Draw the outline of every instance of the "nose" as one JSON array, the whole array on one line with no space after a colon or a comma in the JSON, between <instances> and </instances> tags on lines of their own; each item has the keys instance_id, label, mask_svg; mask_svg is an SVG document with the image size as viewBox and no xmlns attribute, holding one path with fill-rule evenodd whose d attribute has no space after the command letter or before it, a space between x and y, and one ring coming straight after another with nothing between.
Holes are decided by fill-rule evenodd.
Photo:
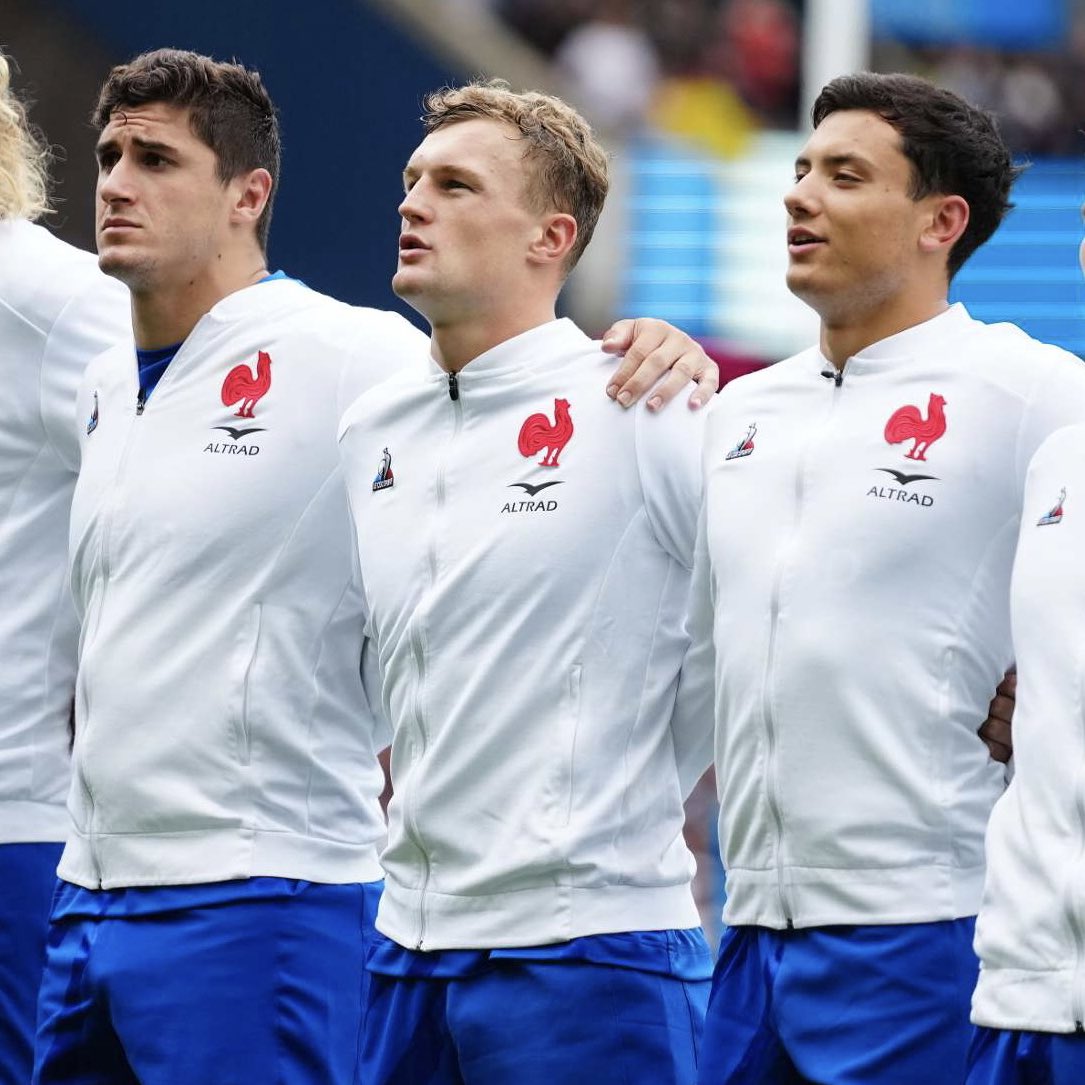
<instances>
[{"instance_id":1,"label":"nose","mask_svg":"<svg viewBox=\"0 0 1085 1085\"><path fill-rule=\"evenodd\" d=\"M127 158L122 155L107 171L100 168L98 183L98 194L100 199L107 204L113 204L119 202L130 202L132 198L131 178L126 164Z\"/></svg>"},{"instance_id":2,"label":"nose","mask_svg":"<svg viewBox=\"0 0 1085 1085\"><path fill-rule=\"evenodd\" d=\"M815 197L815 183L812 179L812 173L807 173L797 179L785 194L784 199L785 208L789 216L793 218L798 218L811 214Z\"/></svg>"},{"instance_id":3,"label":"nose","mask_svg":"<svg viewBox=\"0 0 1085 1085\"><path fill-rule=\"evenodd\" d=\"M420 190L422 186L420 182L413 185L405 195L399 206L398 211L402 219L408 224L424 220L429 216L428 206Z\"/></svg>"}]
</instances>

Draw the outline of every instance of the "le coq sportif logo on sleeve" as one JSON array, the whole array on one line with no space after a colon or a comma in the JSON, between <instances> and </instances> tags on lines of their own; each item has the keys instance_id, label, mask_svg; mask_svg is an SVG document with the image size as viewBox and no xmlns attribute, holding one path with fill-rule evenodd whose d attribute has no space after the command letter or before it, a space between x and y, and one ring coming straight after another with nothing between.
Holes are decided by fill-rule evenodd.
<instances>
[{"instance_id":1,"label":"le coq sportif logo on sleeve","mask_svg":"<svg viewBox=\"0 0 1085 1085\"><path fill-rule=\"evenodd\" d=\"M372 490L376 492L390 488L394 485L394 475L392 469L392 458L387 445L382 452L375 477L372 484Z\"/></svg>"},{"instance_id":2,"label":"le coq sportif logo on sleeve","mask_svg":"<svg viewBox=\"0 0 1085 1085\"><path fill-rule=\"evenodd\" d=\"M1064 513L1064 505L1067 495L1066 487L1062 487L1057 501L1037 522L1037 526L1046 526L1061 523Z\"/></svg>"}]
</instances>

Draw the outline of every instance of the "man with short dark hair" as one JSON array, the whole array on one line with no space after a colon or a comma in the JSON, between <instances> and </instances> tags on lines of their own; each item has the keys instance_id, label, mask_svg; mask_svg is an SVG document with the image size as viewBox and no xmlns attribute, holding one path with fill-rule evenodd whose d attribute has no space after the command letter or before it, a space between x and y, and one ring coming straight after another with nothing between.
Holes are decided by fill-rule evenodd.
<instances>
[{"instance_id":1,"label":"man with short dark hair","mask_svg":"<svg viewBox=\"0 0 1085 1085\"><path fill-rule=\"evenodd\" d=\"M41 1007L35 1080L43 1085L92 1082L161 1085L246 1081L347 1085L353 1081L361 1016L365 946L379 894L383 731L363 683L364 617L335 438L341 414L360 392L426 355L426 338L398 315L343 305L266 266L266 228L278 179L279 137L274 107L256 72L187 52L161 49L112 70L98 106L97 236L100 266L129 287L137 350L112 350L90 365L79 394L83 459L71 517L71 581L83 626L77 682L70 836L62 858Z\"/></svg>"},{"instance_id":2,"label":"man with short dark hair","mask_svg":"<svg viewBox=\"0 0 1085 1085\"><path fill-rule=\"evenodd\" d=\"M1008 325L984 325L946 299L951 276L1002 220L1016 170L989 116L919 78L862 74L832 80L813 106L814 130L797 158L795 183L788 194L788 286L821 316L820 345L727 387L709 419L704 466L706 499L696 572L696 638L705 650L715 644L716 754L727 901L700 1076L703 1085L806 1081L955 1085L963 1080L969 1037L968 1000L978 969L971 942L984 871L983 829L1005 777L976 732L992 691L1012 661L1008 592L1026 464L1048 434L1085 414L1085 373L1079 360Z\"/></svg>"}]
</instances>

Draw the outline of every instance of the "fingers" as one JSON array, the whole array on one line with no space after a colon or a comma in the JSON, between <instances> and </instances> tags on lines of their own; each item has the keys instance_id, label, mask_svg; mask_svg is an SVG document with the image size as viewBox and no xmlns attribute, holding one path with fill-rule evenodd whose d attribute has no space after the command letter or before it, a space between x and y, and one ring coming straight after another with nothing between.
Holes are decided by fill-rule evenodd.
<instances>
[{"instance_id":1,"label":"fingers","mask_svg":"<svg viewBox=\"0 0 1085 1085\"><path fill-rule=\"evenodd\" d=\"M620 321L609 330L603 348L616 353L628 339L623 360L609 382L606 393L627 408L651 390L652 394L647 404L649 410L658 410L688 388L692 381L696 385L688 399L689 406L695 410L710 401L719 384L718 369L696 341L685 333L663 321L647 318Z\"/></svg>"},{"instance_id":2,"label":"fingers","mask_svg":"<svg viewBox=\"0 0 1085 1085\"><path fill-rule=\"evenodd\" d=\"M699 409L710 402L720 386L720 374L718 366L709 358L708 364L696 380L697 386L689 399L689 406L693 409Z\"/></svg>"},{"instance_id":3,"label":"fingers","mask_svg":"<svg viewBox=\"0 0 1085 1085\"><path fill-rule=\"evenodd\" d=\"M624 357L608 383L607 393L624 407L632 405L648 391L677 359L678 353L671 344L669 349L665 329L674 331L669 326L658 320L639 319L634 321L623 322L631 325L630 340L624 351Z\"/></svg>"},{"instance_id":4,"label":"fingers","mask_svg":"<svg viewBox=\"0 0 1085 1085\"><path fill-rule=\"evenodd\" d=\"M998 694L1011 700L1015 698L1017 679L1016 669L1012 669L1007 672L997 688Z\"/></svg>"},{"instance_id":5,"label":"fingers","mask_svg":"<svg viewBox=\"0 0 1085 1085\"><path fill-rule=\"evenodd\" d=\"M666 375L652 390L652 394L646 405L649 410L657 411L681 393L688 390L691 382L698 380L704 368L698 366L697 360L683 354L674 361ZM690 395L690 406L693 407L693 395ZM703 404L699 400L695 406L699 407Z\"/></svg>"},{"instance_id":6,"label":"fingers","mask_svg":"<svg viewBox=\"0 0 1085 1085\"><path fill-rule=\"evenodd\" d=\"M1002 721L989 719L980 728L978 734L987 747L993 760L1003 764L1007 763L1012 756L1012 738L1009 724Z\"/></svg>"},{"instance_id":7,"label":"fingers","mask_svg":"<svg viewBox=\"0 0 1085 1085\"><path fill-rule=\"evenodd\" d=\"M617 321L604 333L602 341L602 349L608 353L620 354L625 352L632 343L635 333L636 321L631 319L623 319Z\"/></svg>"},{"instance_id":8,"label":"fingers","mask_svg":"<svg viewBox=\"0 0 1085 1085\"><path fill-rule=\"evenodd\" d=\"M1015 704L1017 677L1015 670L1011 669L1005 675L996 690L996 694L990 703L988 717L978 731L979 736L987 746L992 758L1001 763L1005 763L1012 757L1012 721Z\"/></svg>"},{"instance_id":9,"label":"fingers","mask_svg":"<svg viewBox=\"0 0 1085 1085\"><path fill-rule=\"evenodd\" d=\"M996 693L989 706L989 719L993 718L1003 722L1008 725L1012 723L1013 714L1015 705L1015 698Z\"/></svg>"}]
</instances>

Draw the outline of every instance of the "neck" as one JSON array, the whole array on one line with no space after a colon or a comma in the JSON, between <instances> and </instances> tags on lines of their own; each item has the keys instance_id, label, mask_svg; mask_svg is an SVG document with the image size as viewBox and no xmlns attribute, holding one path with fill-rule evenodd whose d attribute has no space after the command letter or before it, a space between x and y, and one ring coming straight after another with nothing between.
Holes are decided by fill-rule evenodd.
<instances>
[{"instance_id":1,"label":"neck","mask_svg":"<svg viewBox=\"0 0 1085 1085\"><path fill-rule=\"evenodd\" d=\"M137 287L131 287L132 319L136 346L141 349L155 349L183 342L201 318L222 299L239 290L257 283L269 273L263 255L258 255L233 268L216 267L179 284L143 290Z\"/></svg>"},{"instance_id":2,"label":"neck","mask_svg":"<svg viewBox=\"0 0 1085 1085\"><path fill-rule=\"evenodd\" d=\"M555 319L555 307L552 300L549 305L541 305L529 312L512 315L443 322L435 319L431 324L431 351L435 361L447 372L458 372L476 358L504 342Z\"/></svg>"},{"instance_id":3,"label":"neck","mask_svg":"<svg viewBox=\"0 0 1085 1085\"><path fill-rule=\"evenodd\" d=\"M931 319L948 309L949 305L945 293L935 296L918 298L914 296L901 298L895 304L883 305L857 318L853 315L836 319L831 316L822 315L820 343L822 353L838 370L842 369L847 360L873 344Z\"/></svg>"}]
</instances>

